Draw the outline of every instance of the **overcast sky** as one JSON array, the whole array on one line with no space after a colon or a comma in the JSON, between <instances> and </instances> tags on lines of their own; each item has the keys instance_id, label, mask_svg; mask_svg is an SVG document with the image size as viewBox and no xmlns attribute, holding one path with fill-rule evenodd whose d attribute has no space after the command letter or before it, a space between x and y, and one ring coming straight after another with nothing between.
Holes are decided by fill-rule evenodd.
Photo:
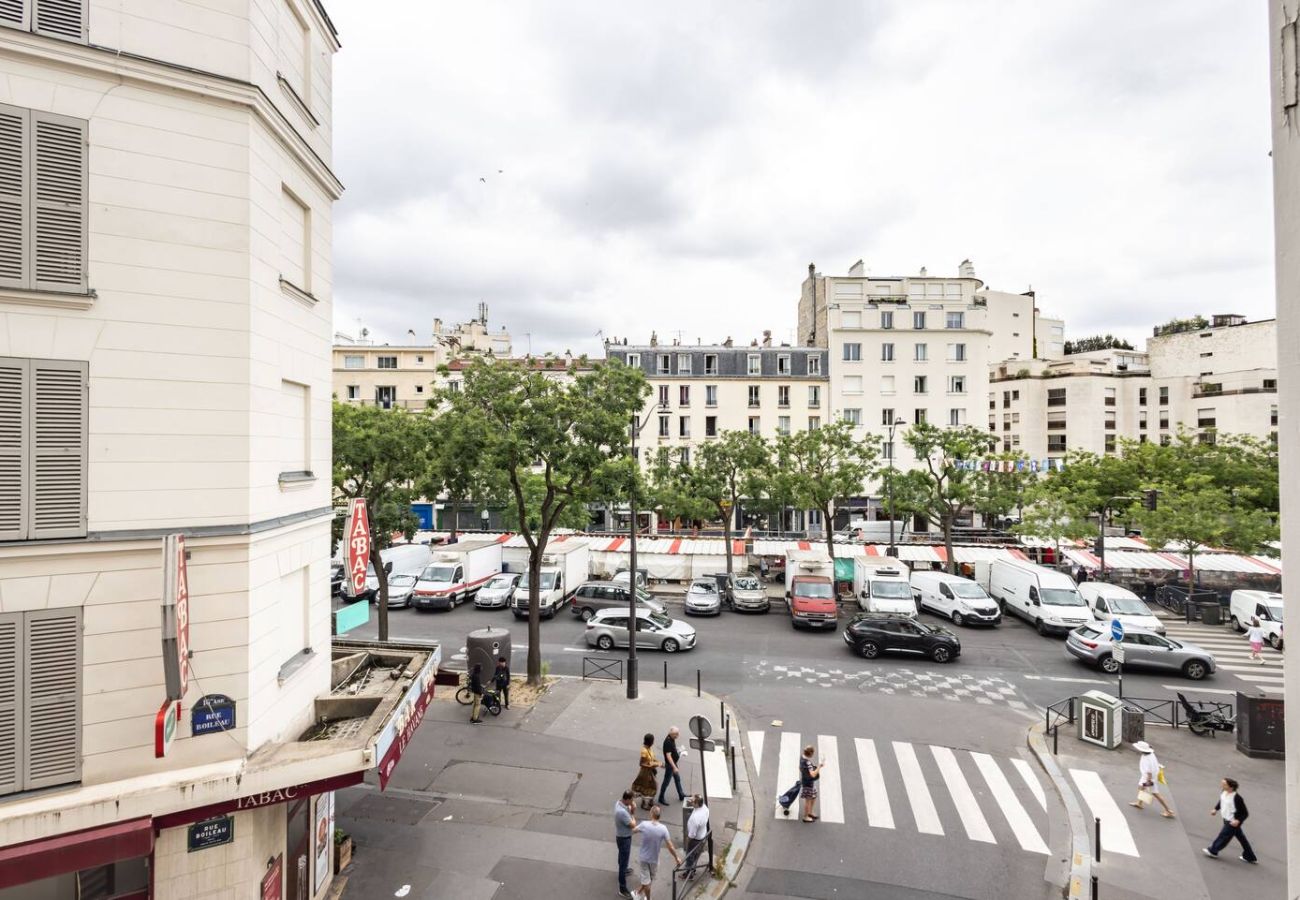
<instances>
[{"instance_id":1,"label":"overcast sky","mask_svg":"<svg viewBox=\"0 0 1300 900\"><path fill-rule=\"evenodd\" d=\"M792 339L799 286L811 261L825 274L842 274L860 257L873 275L952 274L967 256L990 287L1038 291L1040 309L1067 318L1067 337L1113 330L1139 343L1153 325L1177 315L1236 311L1257 319L1273 315L1266 4L1239 0L1018 2L1011 0L765 0L645 3L388 0L381 16L373 4L335 0L327 4L344 43L334 66L335 168L348 190L334 211L335 326L354 335L363 323L381 341L427 340L433 318L462 322L487 301L492 325L512 331L517 352L600 352L599 332L644 343L654 328L662 340L747 341L769 327L779 341Z\"/></svg>"}]
</instances>

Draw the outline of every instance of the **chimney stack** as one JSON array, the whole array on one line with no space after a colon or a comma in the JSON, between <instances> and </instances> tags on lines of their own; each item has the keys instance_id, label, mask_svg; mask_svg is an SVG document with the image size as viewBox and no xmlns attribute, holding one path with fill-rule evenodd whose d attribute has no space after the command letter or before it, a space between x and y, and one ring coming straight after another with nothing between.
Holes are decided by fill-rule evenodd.
<instances>
[{"instance_id":1,"label":"chimney stack","mask_svg":"<svg viewBox=\"0 0 1300 900\"><path fill-rule=\"evenodd\" d=\"M764 330L763 335L762 347L771 347L772 341L772 334L771 330Z\"/></svg>"},{"instance_id":2,"label":"chimney stack","mask_svg":"<svg viewBox=\"0 0 1300 900\"><path fill-rule=\"evenodd\" d=\"M723 346L730 349L733 345L733 340L731 336L728 336L724 342L723 341Z\"/></svg>"}]
</instances>

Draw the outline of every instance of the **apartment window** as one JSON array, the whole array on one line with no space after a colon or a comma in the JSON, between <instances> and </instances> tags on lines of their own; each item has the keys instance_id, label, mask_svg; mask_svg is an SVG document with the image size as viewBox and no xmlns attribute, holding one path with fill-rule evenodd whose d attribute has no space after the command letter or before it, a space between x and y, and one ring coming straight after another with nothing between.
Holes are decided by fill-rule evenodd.
<instances>
[{"instance_id":1,"label":"apartment window","mask_svg":"<svg viewBox=\"0 0 1300 900\"><path fill-rule=\"evenodd\" d=\"M893 395L895 392L895 376L891 375L883 375L880 379L880 393L883 395Z\"/></svg>"},{"instance_id":2,"label":"apartment window","mask_svg":"<svg viewBox=\"0 0 1300 900\"><path fill-rule=\"evenodd\" d=\"M385 369L397 369L397 356L379 356L377 359L377 368L382 370Z\"/></svg>"},{"instance_id":3,"label":"apartment window","mask_svg":"<svg viewBox=\"0 0 1300 900\"><path fill-rule=\"evenodd\" d=\"M914 345L914 361L926 361L928 357L928 348L926 343L918 343Z\"/></svg>"},{"instance_id":4,"label":"apartment window","mask_svg":"<svg viewBox=\"0 0 1300 900\"><path fill-rule=\"evenodd\" d=\"M375 404L381 408L386 409L392 409L396 402L396 386L392 385L381 385L375 387Z\"/></svg>"},{"instance_id":5,"label":"apartment window","mask_svg":"<svg viewBox=\"0 0 1300 900\"><path fill-rule=\"evenodd\" d=\"M658 418L658 436L661 438L668 438L670 435L670 417L667 415L660 415Z\"/></svg>"},{"instance_id":6,"label":"apartment window","mask_svg":"<svg viewBox=\"0 0 1300 900\"><path fill-rule=\"evenodd\" d=\"M679 406L684 407L690 407L690 385L681 385L679 388Z\"/></svg>"},{"instance_id":7,"label":"apartment window","mask_svg":"<svg viewBox=\"0 0 1300 900\"><path fill-rule=\"evenodd\" d=\"M966 391L966 376L949 376L948 381L948 393L953 394L964 394Z\"/></svg>"},{"instance_id":8,"label":"apartment window","mask_svg":"<svg viewBox=\"0 0 1300 900\"><path fill-rule=\"evenodd\" d=\"M1004 390L1003 395L1003 408L1009 408L1011 404L1011 397L1010 392ZM990 408L993 408L992 403Z\"/></svg>"},{"instance_id":9,"label":"apartment window","mask_svg":"<svg viewBox=\"0 0 1300 900\"><path fill-rule=\"evenodd\" d=\"M679 449L679 456L680 464L684 467L689 466L691 461L691 448L688 446L684 446Z\"/></svg>"},{"instance_id":10,"label":"apartment window","mask_svg":"<svg viewBox=\"0 0 1300 900\"><path fill-rule=\"evenodd\" d=\"M87 362L0 357L0 540L25 540L82 537L86 535L88 366Z\"/></svg>"},{"instance_id":11,"label":"apartment window","mask_svg":"<svg viewBox=\"0 0 1300 900\"><path fill-rule=\"evenodd\" d=\"M641 355L638 353L629 353L627 356L627 367L635 369L641 369Z\"/></svg>"},{"instance_id":12,"label":"apartment window","mask_svg":"<svg viewBox=\"0 0 1300 900\"><path fill-rule=\"evenodd\" d=\"M1117 421L1114 413L1107 413L1104 423L1105 430L1112 431L1116 429L1117 425Z\"/></svg>"},{"instance_id":13,"label":"apartment window","mask_svg":"<svg viewBox=\"0 0 1300 900\"><path fill-rule=\"evenodd\" d=\"M1169 389L1167 386L1159 387L1159 405L1164 406L1168 405L1169 401Z\"/></svg>"},{"instance_id":14,"label":"apartment window","mask_svg":"<svg viewBox=\"0 0 1300 900\"><path fill-rule=\"evenodd\" d=\"M420 355L417 355L416 359L416 363L419 364L423 364L424 362L424 356Z\"/></svg>"},{"instance_id":15,"label":"apartment window","mask_svg":"<svg viewBox=\"0 0 1300 900\"><path fill-rule=\"evenodd\" d=\"M913 311L913 328L917 330L923 330L926 326L926 313L923 311Z\"/></svg>"},{"instance_id":16,"label":"apartment window","mask_svg":"<svg viewBox=\"0 0 1300 900\"><path fill-rule=\"evenodd\" d=\"M761 354L747 354L747 374L752 375L762 375Z\"/></svg>"},{"instance_id":17,"label":"apartment window","mask_svg":"<svg viewBox=\"0 0 1300 900\"><path fill-rule=\"evenodd\" d=\"M1063 434L1048 434L1047 449L1048 453L1062 453L1066 452L1066 436Z\"/></svg>"},{"instance_id":18,"label":"apartment window","mask_svg":"<svg viewBox=\"0 0 1300 900\"><path fill-rule=\"evenodd\" d=\"M840 316L840 323L842 328L849 329L856 329L861 327L861 312L856 310L842 310Z\"/></svg>"},{"instance_id":19,"label":"apartment window","mask_svg":"<svg viewBox=\"0 0 1300 900\"><path fill-rule=\"evenodd\" d=\"M791 366L791 358L789 354L779 354L777 357L777 374L786 376L790 375L792 371Z\"/></svg>"},{"instance_id":20,"label":"apartment window","mask_svg":"<svg viewBox=\"0 0 1300 900\"><path fill-rule=\"evenodd\" d=\"M760 386L756 385L750 385L748 388L748 406L751 408L757 408L760 404Z\"/></svg>"},{"instance_id":21,"label":"apartment window","mask_svg":"<svg viewBox=\"0 0 1300 900\"><path fill-rule=\"evenodd\" d=\"M1148 427L1148 423L1147 412L1144 410L1140 410L1138 414L1138 426L1140 430L1146 430Z\"/></svg>"},{"instance_id":22,"label":"apartment window","mask_svg":"<svg viewBox=\"0 0 1300 900\"><path fill-rule=\"evenodd\" d=\"M949 426L960 426L965 424L965 410L961 408L951 408L949 411Z\"/></svg>"},{"instance_id":23,"label":"apartment window","mask_svg":"<svg viewBox=\"0 0 1300 900\"><path fill-rule=\"evenodd\" d=\"M461 382L458 380L452 380L447 382L447 387L450 392L455 393L461 391Z\"/></svg>"},{"instance_id":24,"label":"apartment window","mask_svg":"<svg viewBox=\"0 0 1300 900\"><path fill-rule=\"evenodd\" d=\"M1200 358L1207 358L1213 356L1213 351L1203 352L1199 353Z\"/></svg>"},{"instance_id":25,"label":"apartment window","mask_svg":"<svg viewBox=\"0 0 1300 900\"><path fill-rule=\"evenodd\" d=\"M705 416L705 437L717 437L717 416Z\"/></svg>"},{"instance_id":26,"label":"apartment window","mask_svg":"<svg viewBox=\"0 0 1300 900\"><path fill-rule=\"evenodd\" d=\"M1211 428L1206 431L1202 432L1197 435L1197 439L1199 443L1209 445L1215 445L1217 442L1217 438L1215 430Z\"/></svg>"},{"instance_id":27,"label":"apartment window","mask_svg":"<svg viewBox=\"0 0 1300 900\"><path fill-rule=\"evenodd\" d=\"M861 394L863 391L863 376L852 375L854 376L845 376L843 382L843 391L847 394Z\"/></svg>"},{"instance_id":28,"label":"apartment window","mask_svg":"<svg viewBox=\"0 0 1300 900\"><path fill-rule=\"evenodd\" d=\"M844 343L842 349L842 359L845 361L861 361L861 343Z\"/></svg>"},{"instance_id":29,"label":"apartment window","mask_svg":"<svg viewBox=\"0 0 1300 900\"><path fill-rule=\"evenodd\" d=\"M706 396L705 401L707 407L716 407L717 405L718 390L717 385L706 385L705 388Z\"/></svg>"},{"instance_id":30,"label":"apartment window","mask_svg":"<svg viewBox=\"0 0 1300 900\"><path fill-rule=\"evenodd\" d=\"M360 355L346 355L344 358L344 369L362 369L365 365L365 357Z\"/></svg>"},{"instance_id":31,"label":"apartment window","mask_svg":"<svg viewBox=\"0 0 1300 900\"><path fill-rule=\"evenodd\" d=\"M1268 391L1277 389L1277 379L1263 379L1263 390Z\"/></svg>"},{"instance_id":32,"label":"apartment window","mask_svg":"<svg viewBox=\"0 0 1300 900\"><path fill-rule=\"evenodd\" d=\"M895 420L895 410L892 408L883 408L881 412L881 424L884 426L889 426L893 424Z\"/></svg>"},{"instance_id":33,"label":"apartment window","mask_svg":"<svg viewBox=\"0 0 1300 900\"><path fill-rule=\"evenodd\" d=\"M678 354L677 360L678 364L678 373L684 375L692 373L692 358L690 354Z\"/></svg>"},{"instance_id":34,"label":"apartment window","mask_svg":"<svg viewBox=\"0 0 1300 900\"><path fill-rule=\"evenodd\" d=\"M670 374L671 370L671 354L657 354L657 374L664 375Z\"/></svg>"},{"instance_id":35,"label":"apartment window","mask_svg":"<svg viewBox=\"0 0 1300 900\"><path fill-rule=\"evenodd\" d=\"M1203 408L1198 410L1198 428L1216 428L1216 414L1214 408Z\"/></svg>"},{"instance_id":36,"label":"apartment window","mask_svg":"<svg viewBox=\"0 0 1300 900\"><path fill-rule=\"evenodd\" d=\"M847 423L855 427L861 425L861 408L845 408L842 412L842 420Z\"/></svg>"},{"instance_id":37,"label":"apartment window","mask_svg":"<svg viewBox=\"0 0 1300 900\"><path fill-rule=\"evenodd\" d=\"M82 120L0 104L0 285L22 289L83 294L88 291L86 269L87 195L87 123Z\"/></svg>"},{"instance_id":38,"label":"apartment window","mask_svg":"<svg viewBox=\"0 0 1300 900\"><path fill-rule=\"evenodd\" d=\"M308 624L308 611L310 598L308 568L302 567L280 576L276 590L278 621L276 636L280 643L280 652L282 661L280 681L287 679L294 670L290 664L300 660L303 654L311 651L311 642Z\"/></svg>"},{"instance_id":39,"label":"apartment window","mask_svg":"<svg viewBox=\"0 0 1300 900\"><path fill-rule=\"evenodd\" d=\"M895 443L892 441L886 441L881 443L882 457L886 461L895 459Z\"/></svg>"},{"instance_id":40,"label":"apartment window","mask_svg":"<svg viewBox=\"0 0 1300 900\"><path fill-rule=\"evenodd\" d=\"M779 416L777 430L779 435L789 435L791 431L791 417L787 416Z\"/></svg>"},{"instance_id":41,"label":"apartment window","mask_svg":"<svg viewBox=\"0 0 1300 900\"><path fill-rule=\"evenodd\" d=\"M962 343L948 344L948 361L963 362L967 360L966 351L966 344Z\"/></svg>"},{"instance_id":42,"label":"apartment window","mask_svg":"<svg viewBox=\"0 0 1300 900\"><path fill-rule=\"evenodd\" d=\"M1010 421L1004 419L1003 426L1003 432L1009 432L1012 426Z\"/></svg>"},{"instance_id":43,"label":"apartment window","mask_svg":"<svg viewBox=\"0 0 1300 900\"><path fill-rule=\"evenodd\" d=\"M311 278L311 213L308 205L286 186L282 186L281 203L281 280L309 295L312 289Z\"/></svg>"},{"instance_id":44,"label":"apartment window","mask_svg":"<svg viewBox=\"0 0 1300 900\"><path fill-rule=\"evenodd\" d=\"M922 375L914 376L913 392L917 394L924 394L928 393L928 381L927 376Z\"/></svg>"},{"instance_id":45,"label":"apartment window","mask_svg":"<svg viewBox=\"0 0 1300 900\"><path fill-rule=\"evenodd\" d=\"M1047 407L1057 407L1066 405L1066 394L1067 392L1065 388L1048 389L1047 396Z\"/></svg>"},{"instance_id":46,"label":"apartment window","mask_svg":"<svg viewBox=\"0 0 1300 900\"><path fill-rule=\"evenodd\" d=\"M964 312L948 312L946 315L946 327L949 329L960 329L964 328Z\"/></svg>"},{"instance_id":47,"label":"apartment window","mask_svg":"<svg viewBox=\"0 0 1300 900\"><path fill-rule=\"evenodd\" d=\"M1169 427L1169 418L1167 412L1162 411L1160 415L1159 424L1159 428L1166 431Z\"/></svg>"},{"instance_id":48,"label":"apartment window","mask_svg":"<svg viewBox=\"0 0 1300 900\"><path fill-rule=\"evenodd\" d=\"M1111 407L1116 406L1116 388L1111 387L1109 388L1105 388L1104 395L1104 406Z\"/></svg>"},{"instance_id":49,"label":"apartment window","mask_svg":"<svg viewBox=\"0 0 1300 900\"><path fill-rule=\"evenodd\" d=\"M810 385L808 388L808 406L811 408L818 408L820 405L820 385Z\"/></svg>"},{"instance_id":50,"label":"apartment window","mask_svg":"<svg viewBox=\"0 0 1300 900\"><path fill-rule=\"evenodd\" d=\"M1159 442L1160 446L1169 446L1171 443L1171 437L1168 433L1160 435Z\"/></svg>"},{"instance_id":51,"label":"apartment window","mask_svg":"<svg viewBox=\"0 0 1300 900\"><path fill-rule=\"evenodd\" d=\"M821 357L817 354L810 354L807 358L807 373L810 375L817 375L821 374Z\"/></svg>"},{"instance_id":52,"label":"apartment window","mask_svg":"<svg viewBox=\"0 0 1300 900\"><path fill-rule=\"evenodd\" d=\"M1012 447L1019 447L1021 442L1019 434L1012 434Z\"/></svg>"},{"instance_id":53,"label":"apartment window","mask_svg":"<svg viewBox=\"0 0 1300 900\"><path fill-rule=\"evenodd\" d=\"M748 430L751 435L758 435L761 431L761 426L760 417L756 416L750 416L748 419Z\"/></svg>"},{"instance_id":54,"label":"apartment window","mask_svg":"<svg viewBox=\"0 0 1300 900\"><path fill-rule=\"evenodd\" d=\"M304 108L308 109L311 83L311 33L307 22L300 14L292 1L281 5L280 49L277 61L285 68L277 74Z\"/></svg>"},{"instance_id":55,"label":"apartment window","mask_svg":"<svg viewBox=\"0 0 1300 900\"><path fill-rule=\"evenodd\" d=\"M1270 407L1270 425L1276 427L1278 424L1278 408L1275 404Z\"/></svg>"},{"instance_id":56,"label":"apartment window","mask_svg":"<svg viewBox=\"0 0 1300 900\"><path fill-rule=\"evenodd\" d=\"M277 420L281 440L280 463L282 473L305 473L311 471L310 389L307 385L282 379L280 401Z\"/></svg>"},{"instance_id":57,"label":"apartment window","mask_svg":"<svg viewBox=\"0 0 1300 900\"><path fill-rule=\"evenodd\" d=\"M1106 434L1104 440L1104 453L1114 453L1116 450L1116 437L1112 434Z\"/></svg>"},{"instance_id":58,"label":"apartment window","mask_svg":"<svg viewBox=\"0 0 1300 900\"><path fill-rule=\"evenodd\" d=\"M81 608L64 608L0 613L0 735L0 796L75 782L81 778L82 697Z\"/></svg>"},{"instance_id":59,"label":"apartment window","mask_svg":"<svg viewBox=\"0 0 1300 900\"><path fill-rule=\"evenodd\" d=\"M881 345L881 361L893 362L894 358L894 344L887 342Z\"/></svg>"},{"instance_id":60,"label":"apartment window","mask_svg":"<svg viewBox=\"0 0 1300 900\"><path fill-rule=\"evenodd\" d=\"M1020 393L1018 389L1011 392L1011 399L1014 401L1018 401L1020 398Z\"/></svg>"},{"instance_id":61,"label":"apartment window","mask_svg":"<svg viewBox=\"0 0 1300 900\"><path fill-rule=\"evenodd\" d=\"M706 354L704 358L704 374L716 376L718 373L718 356L715 354Z\"/></svg>"},{"instance_id":62,"label":"apartment window","mask_svg":"<svg viewBox=\"0 0 1300 900\"><path fill-rule=\"evenodd\" d=\"M346 385L346 399L352 401L360 399L360 385Z\"/></svg>"},{"instance_id":63,"label":"apartment window","mask_svg":"<svg viewBox=\"0 0 1300 900\"><path fill-rule=\"evenodd\" d=\"M781 385L777 387L778 395L778 407L787 408L790 406L790 387L787 385Z\"/></svg>"},{"instance_id":64,"label":"apartment window","mask_svg":"<svg viewBox=\"0 0 1300 900\"><path fill-rule=\"evenodd\" d=\"M669 405L670 393L669 395L670 389L668 385L657 385L658 399L658 405L662 408L667 408Z\"/></svg>"},{"instance_id":65,"label":"apartment window","mask_svg":"<svg viewBox=\"0 0 1300 900\"><path fill-rule=\"evenodd\" d=\"M1056 431L1065 430L1066 426L1066 412L1048 412L1046 420L1046 427L1048 431Z\"/></svg>"},{"instance_id":66,"label":"apartment window","mask_svg":"<svg viewBox=\"0 0 1300 900\"><path fill-rule=\"evenodd\" d=\"M927 423L927 410L923 408L918 408L914 410L914 424L919 425Z\"/></svg>"},{"instance_id":67,"label":"apartment window","mask_svg":"<svg viewBox=\"0 0 1300 900\"><path fill-rule=\"evenodd\" d=\"M1147 388L1143 387L1138 389L1138 404L1141 406L1147 406Z\"/></svg>"},{"instance_id":68,"label":"apartment window","mask_svg":"<svg viewBox=\"0 0 1300 900\"><path fill-rule=\"evenodd\" d=\"M891 330L894 328L894 312L891 310L887 310L880 313L880 325L882 329Z\"/></svg>"},{"instance_id":69,"label":"apartment window","mask_svg":"<svg viewBox=\"0 0 1300 900\"><path fill-rule=\"evenodd\" d=\"M684 438L690 438L690 424L691 420L689 416L679 416L679 437Z\"/></svg>"}]
</instances>

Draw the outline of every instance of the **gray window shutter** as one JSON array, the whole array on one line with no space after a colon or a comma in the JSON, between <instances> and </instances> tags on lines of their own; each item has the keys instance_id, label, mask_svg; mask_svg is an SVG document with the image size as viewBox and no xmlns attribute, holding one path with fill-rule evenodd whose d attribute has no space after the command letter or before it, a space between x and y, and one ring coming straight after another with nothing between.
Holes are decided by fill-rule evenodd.
<instances>
[{"instance_id":1,"label":"gray window shutter","mask_svg":"<svg viewBox=\"0 0 1300 900\"><path fill-rule=\"evenodd\" d=\"M0 0L0 25L27 29L29 25L27 0Z\"/></svg>"},{"instance_id":2,"label":"gray window shutter","mask_svg":"<svg viewBox=\"0 0 1300 900\"><path fill-rule=\"evenodd\" d=\"M33 285L38 290L81 292L86 291L87 171L87 121L32 111L32 243L34 248Z\"/></svg>"},{"instance_id":3,"label":"gray window shutter","mask_svg":"<svg viewBox=\"0 0 1300 900\"><path fill-rule=\"evenodd\" d=\"M23 789L22 752L23 731L20 724L23 675L22 657L23 615L18 613L0 614L0 795L13 793Z\"/></svg>"},{"instance_id":4,"label":"gray window shutter","mask_svg":"<svg viewBox=\"0 0 1300 900\"><path fill-rule=\"evenodd\" d=\"M80 41L86 40L85 28L86 20L86 0L32 0L35 4L34 23L34 30L38 33Z\"/></svg>"},{"instance_id":5,"label":"gray window shutter","mask_svg":"<svg viewBox=\"0 0 1300 900\"><path fill-rule=\"evenodd\" d=\"M81 537L86 533L86 496L88 389L88 366L84 362L60 360L32 360L30 364L31 406L29 445L30 539Z\"/></svg>"},{"instance_id":6,"label":"gray window shutter","mask_svg":"<svg viewBox=\"0 0 1300 900\"><path fill-rule=\"evenodd\" d=\"M30 227L29 222L28 179L29 164L28 111L0 104L0 285L21 288L30 287L30 271L28 253Z\"/></svg>"},{"instance_id":7,"label":"gray window shutter","mask_svg":"<svg viewBox=\"0 0 1300 900\"><path fill-rule=\"evenodd\" d=\"M26 538L27 479L25 466L27 435L27 408L28 360L0 357L0 540L22 540Z\"/></svg>"},{"instance_id":8,"label":"gray window shutter","mask_svg":"<svg viewBox=\"0 0 1300 900\"><path fill-rule=\"evenodd\" d=\"M81 611L78 607L32 611L25 614L25 632L26 682L24 692L24 729L26 740L23 764L26 776L25 790L78 781L81 775Z\"/></svg>"}]
</instances>

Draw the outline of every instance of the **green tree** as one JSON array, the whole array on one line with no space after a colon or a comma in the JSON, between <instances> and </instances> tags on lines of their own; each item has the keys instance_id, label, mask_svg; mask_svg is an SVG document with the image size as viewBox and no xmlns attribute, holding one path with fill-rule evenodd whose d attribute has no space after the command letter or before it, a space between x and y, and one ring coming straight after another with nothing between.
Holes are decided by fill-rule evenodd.
<instances>
[{"instance_id":1,"label":"green tree","mask_svg":"<svg viewBox=\"0 0 1300 900\"><path fill-rule=\"evenodd\" d=\"M637 492L639 497L646 497L650 506L658 511L661 519L671 522L682 520L691 521L711 517L714 507L706 501L695 496L692 487L694 475L691 465L682 462L679 448L659 447L653 455L649 466L640 476L643 485Z\"/></svg>"},{"instance_id":2,"label":"green tree","mask_svg":"<svg viewBox=\"0 0 1300 900\"><path fill-rule=\"evenodd\" d=\"M333 465L332 481L336 500L366 499L372 536L370 560L378 579L378 639L388 641L388 579L379 553L391 544L393 533L403 533L409 541L419 524L409 505L416 495L415 484L426 473L427 421L424 415L403 410L334 402L332 417ZM335 522L335 545L341 533L342 522Z\"/></svg>"},{"instance_id":3,"label":"green tree","mask_svg":"<svg viewBox=\"0 0 1300 900\"><path fill-rule=\"evenodd\" d=\"M552 533L576 507L632 489L637 481L635 463L628 455L631 422L650 389L641 372L619 364L603 364L589 371L559 369L548 374L529 361L521 364L504 361L477 361L465 370L463 388L452 399L445 415L480 415L487 425L480 466L503 486L529 551L528 682L541 683L541 647L538 591L540 566Z\"/></svg>"},{"instance_id":4,"label":"green tree","mask_svg":"<svg viewBox=\"0 0 1300 900\"><path fill-rule=\"evenodd\" d=\"M1026 507L1020 523L1012 529L1014 533L1054 542L1058 561L1062 559L1061 540L1082 540L1094 536L1095 528L1088 519L1088 509L1071 502L1068 496L1051 489L1049 482L1045 480L1030 487L1025 494Z\"/></svg>"},{"instance_id":5,"label":"green tree","mask_svg":"<svg viewBox=\"0 0 1300 900\"><path fill-rule=\"evenodd\" d=\"M486 500L492 493L491 474L480 462L487 436L487 425L483 416L473 411L462 411L455 415L432 415L427 418L425 426L427 444L426 467L419 484L423 496L429 500L445 495L451 510L450 537L455 538L459 528L459 513L461 505L468 499ZM441 394L441 405L436 398L430 405L433 410L446 404L451 393Z\"/></svg>"},{"instance_id":6,"label":"green tree","mask_svg":"<svg viewBox=\"0 0 1300 900\"><path fill-rule=\"evenodd\" d=\"M832 561L835 557L832 521L835 504L839 499L861 493L866 481L876 474L880 439L874 435L860 440L854 437L852 426L841 421L818 428L778 436L775 451L776 467L786 482L782 493L788 493L803 509L816 509L821 513L828 553Z\"/></svg>"},{"instance_id":7,"label":"green tree","mask_svg":"<svg viewBox=\"0 0 1300 900\"><path fill-rule=\"evenodd\" d=\"M762 437L749 431L734 430L724 432L718 440L706 443L698 449L695 462L691 470L690 495L707 502L722 520L727 572L733 572L732 525L736 509L741 499L758 496L762 490L763 479L771 465L773 448Z\"/></svg>"},{"instance_id":8,"label":"green tree","mask_svg":"<svg viewBox=\"0 0 1300 900\"><path fill-rule=\"evenodd\" d=\"M1007 517L1011 512L1023 506L1027 490L1037 481L1037 474L1022 466L1009 471L977 470L968 473L972 482L970 507L982 516L987 527L989 522ZM1028 461L1022 453L1004 453L990 457L995 461L1014 465Z\"/></svg>"}]
</instances>

